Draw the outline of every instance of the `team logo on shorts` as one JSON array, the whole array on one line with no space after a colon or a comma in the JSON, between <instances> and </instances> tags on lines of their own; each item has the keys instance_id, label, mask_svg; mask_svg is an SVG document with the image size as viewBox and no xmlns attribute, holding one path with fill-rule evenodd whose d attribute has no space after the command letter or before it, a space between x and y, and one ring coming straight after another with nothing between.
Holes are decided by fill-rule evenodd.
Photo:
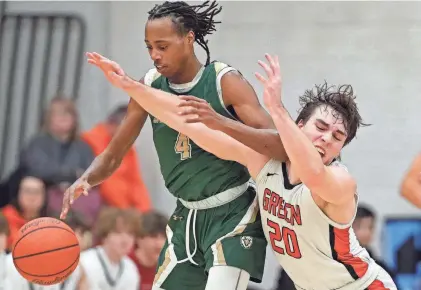
<instances>
[{"instance_id":1,"label":"team logo on shorts","mask_svg":"<svg viewBox=\"0 0 421 290\"><path fill-rule=\"evenodd\" d=\"M250 249L253 243L253 241L252 237L248 236L242 236L240 242L243 248L248 249Z\"/></svg>"}]
</instances>

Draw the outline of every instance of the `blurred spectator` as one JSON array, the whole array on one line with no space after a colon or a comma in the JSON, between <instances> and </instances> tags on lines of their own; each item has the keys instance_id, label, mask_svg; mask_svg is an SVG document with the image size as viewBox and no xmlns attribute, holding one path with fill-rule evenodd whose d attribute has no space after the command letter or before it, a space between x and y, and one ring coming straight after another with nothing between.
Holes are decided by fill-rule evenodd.
<instances>
[{"instance_id":1,"label":"blurred spectator","mask_svg":"<svg viewBox=\"0 0 421 290\"><path fill-rule=\"evenodd\" d=\"M134 245L135 237L139 235L140 224L139 226L140 219L138 213L133 210L126 210L115 208L106 208L101 211L96 226L97 237L100 241L100 245L85 251L81 254L80 261L80 265L82 268L83 275L86 275L87 283L90 289L138 290L139 286L139 276L135 265L127 255L128 255Z\"/></svg>"},{"instance_id":2,"label":"blurred spectator","mask_svg":"<svg viewBox=\"0 0 421 290\"><path fill-rule=\"evenodd\" d=\"M374 235L376 223L376 216L373 210L369 207L365 205L361 204L358 207L355 219L352 226L355 233L357 239L362 247L364 247L368 251L370 255L377 263L379 265L394 279L394 274L384 262L376 257L371 250L371 245Z\"/></svg>"},{"instance_id":3,"label":"blurred spectator","mask_svg":"<svg viewBox=\"0 0 421 290\"><path fill-rule=\"evenodd\" d=\"M6 271L6 256L7 238L9 234L9 230L8 223L5 217L0 212L0 289L6 289L4 285L5 281Z\"/></svg>"},{"instance_id":4,"label":"blurred spectator","mask_svg":"<svg viewBox=\"0 0 421 290\"><path fill-rule=\"evenodd\" d=\"M128 151L117 170L100 185L100 190L103 200L110 206L121 208L126 208L133 207L142 212L148 211L151 207L150 197L147 189L141 177L140 168L138 162L138 157L133 145ZM127 106L120 106L109 115L106 121L97 125L92 129L82 134L82 139L90 145L97 156L104 151L114 135L125 116L127 110Z\"/></svg>"},{"instance_id":5,"label":"blurred spectator","mask_svg":"<svg viewBox=\"0 0 421 290\"><path fill-rule=\"evenodd\" d=\"M33 175L41 178L52 185L48 191L49 209L53 212L60 212L62 204L63 191L75 181L89 166L94 159L94 155L89 145L87 144L78 137L78 117L75 105L71 100L60 97L56 97L51 102L44 117L43 131L32 139L26 148L22 151L21 158L21 165ZM90 192L89 196L84 198L83 202L76 201L73 207L73 210L84 214L89 224L93 223L100 209L101 201L98 189L94 188Z\"/></svg>"},{"instance_id":6,"label":"blurred spectator","mask_svg":"<svg viewBox=\"0 0 421 290\"><path fill-rule=\"evenodd\" d=\"M21 163L35 176L37 176L49 183L56 184L64 184L65 187L74 182L88 167L94 159L93 153L89 146L78 138L78 118L75 104L70 100L65 98L57 97L51 101L44 117L43 131L32 139L22 152L21 157Z\"/></svg>"},{"instance_id":7,"label":"blurred spectator","mask_svg":"<svg viewBox=\"0 0 421 290\"><path fill-rule=\"evenodd\" d=\"M22 173L21 178L16 180L13 186L16 192L16 198L8 205L3 208L2 211L8 222L10 230L10 234L8 240L8 249L10 250L17 235L20 228L26 223L33 219L48 215L47 213L46 185L43 180L33 176Z\"/></svg>"},{"instance_id":8,"label":"blurred spectator","mask_svg":"<svg viewBox=\"0 0 421 290\"><path fill-rule=\"evenodd\" d=\"M151 290L153 283L156 269L160 252L166 241L166 226L168 222L168 218L157 212L152 211L141 215L140 221L141 219L140 230L140 234L136 241L134 251L128 256L135 262L141 281L139 290Z\"/></svg>"}]
</instances>

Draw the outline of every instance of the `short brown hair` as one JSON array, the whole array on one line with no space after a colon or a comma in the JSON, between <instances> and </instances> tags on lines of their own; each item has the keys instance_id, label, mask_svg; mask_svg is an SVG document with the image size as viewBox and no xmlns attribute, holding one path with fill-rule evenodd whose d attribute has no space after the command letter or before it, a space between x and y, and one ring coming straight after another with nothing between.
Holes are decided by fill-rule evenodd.
<instances>
[{"instance_id":1,"label":"short brown hair","mask_svg":"<svg viewBox=\"0 0 421 290\"><path fill-rule=\"evenodd\" d=\"M300 96L299 100L301 107L299 114L296 120L297 125L301 120L305 125L316 109L323 106L325 108L330 107L333 109L335 118L342 118L347 132L347 137L344 146L351 142L360 126L367 126L370 124L363 123L362 118L359 112L357 104L355 101L356 96L351 85L328 85L326 81L322 84L316 85L313 89L305 91L304 95Z\"/></svg>"},{"instance_id":2,"label":"short brown hair","mask_svg":"<svg viewBox=\"0 0 421 290\"><path fill-rule=\"evenodd\" d=\"M110 233L115 232L127 231L131 233L135 236L139 236L140 226L140 220L138 211L132 210L115 208L111 207L107 207L102 210L101 211L98 218L96 230L97 239L101 240L107 237Z\"/></svg>"},{"instance_id":3,"label":"short brown hair","mask_svg":"<svg viewBox=\"0 0 421 290\"><path fill-rule=\"evenodd\" d=\"M142 214L142 215L140 219L141 223L140 228L141 226L140 233L140 237L146 237L153 236L153 237L161 235L165 236L166 234L166 227L168 222L168 218L162 214L158 212L154 211L152 211Z\"/></svg>"},{"instance_id":4,"label":"short brown hair","mask_svg":"<svg viewBox=\"0 0 421 290\"><path fill-rule=\"evenodd\" d=\"M0 234L6 234L8 236L10 234L10 230L8 222L4 215L0 212Z\"/></svg>"}]
</instances>

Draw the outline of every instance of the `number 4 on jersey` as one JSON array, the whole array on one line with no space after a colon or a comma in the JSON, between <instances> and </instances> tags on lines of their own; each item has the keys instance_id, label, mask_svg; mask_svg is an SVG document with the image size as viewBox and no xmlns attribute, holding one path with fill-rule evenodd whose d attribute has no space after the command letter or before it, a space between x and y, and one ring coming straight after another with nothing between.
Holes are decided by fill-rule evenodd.
<instances>
[{"instance_id":1,"label":"number 4 on jersey","mask_svg":"<svg viewBox=\"0 0 421 290\"><path fill-rule=\"evenodd\" d=\"M287 255L294 258L299 259L302 257L299 246L297 238L295 231L287 227L280 227L279 224L267 219L267 226L268 226L275 231L269 233L272 249L277 253L281 255L285 255L285 251L286 250ZM280 242L283 240L284 242L285 250L279 246L274 242Z\"/></svg>"},{"instance_id":2,"label":"number 4 on jersey","mask_svg":"<svg viewBox=\"0 0 421 290\"><path fill-rule=\"evenodd\" d=\"M191 147L190 140L186 135L179 133L177 137L177 138L174 149L177 154L180 154L180 159L183 160L191 158Z\"/></svg>"}]
</instances>

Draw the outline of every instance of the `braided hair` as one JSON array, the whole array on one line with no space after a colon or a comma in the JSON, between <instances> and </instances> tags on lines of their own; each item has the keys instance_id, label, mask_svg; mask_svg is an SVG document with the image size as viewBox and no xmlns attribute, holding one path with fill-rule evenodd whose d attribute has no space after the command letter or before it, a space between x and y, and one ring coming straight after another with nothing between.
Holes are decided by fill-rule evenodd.
<instances>
[{"instance_id":1,"label":"braided hair","mask_svg":"<svg viewBox=\"0 0 421 290\"><path fill-rule=\"evenodd\" d=\"M201 4L195 5L190 5L183 1L166 1L162 4L156 5L148 13L148 20L157 19L170 16L178 31L178 32L184 35L190 31L194 32L195 36L195 40L206 52L207 56L206 65L210 64L210 53L207 40L205 40L205 36L211 34L216 31L215 24L219 24L220 22L213 20L214 16L220 13L222 9L215 1L206 1Z\"/></svg>"}]
</instances>

